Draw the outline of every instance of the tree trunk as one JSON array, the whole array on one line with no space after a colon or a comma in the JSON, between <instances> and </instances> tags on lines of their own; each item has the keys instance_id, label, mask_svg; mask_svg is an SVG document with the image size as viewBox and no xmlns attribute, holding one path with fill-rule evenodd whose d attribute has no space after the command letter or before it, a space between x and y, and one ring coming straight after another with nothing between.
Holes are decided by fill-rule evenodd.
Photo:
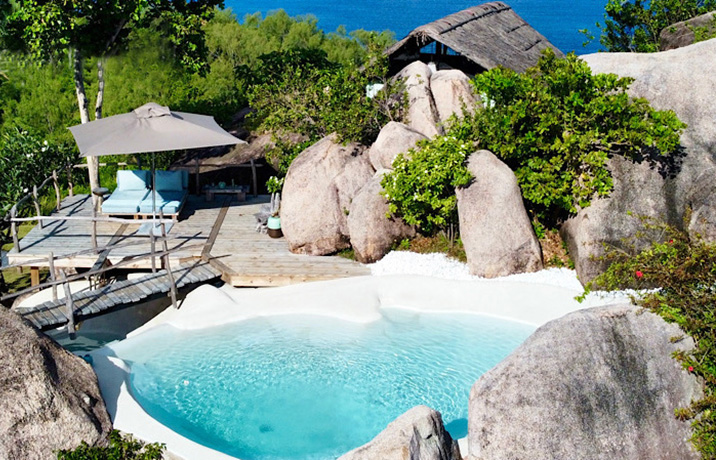
<instances>
[{"instance_id":1,"label":"tree trunk","mask_svg":"<svg viewBox=\"0 0 716 460\"><path fill-rule=\"evenodd\" d=\"M104 79L103 58L100 58L97 63L98 89L95 108L95 119L102 119L103 99L105 82Z\"/></svg>"},{"instance_id":2,"label":"tree trunk","mask_svg":"<svg viewBox=\"0 0 716 460\"><path fill-rule=\"evenodd\" d=\"M73 63L73 70L76 93L81 120L82 124L89 122L88 102L85 91L83 73L83 59L81 53L78 49L71 50ZM88 168L88 172L91 189L99 187L98 164L96 157L89 156L86 157ZM93 201L97 199L93 196Z\"/></svg>"}]
</instances>

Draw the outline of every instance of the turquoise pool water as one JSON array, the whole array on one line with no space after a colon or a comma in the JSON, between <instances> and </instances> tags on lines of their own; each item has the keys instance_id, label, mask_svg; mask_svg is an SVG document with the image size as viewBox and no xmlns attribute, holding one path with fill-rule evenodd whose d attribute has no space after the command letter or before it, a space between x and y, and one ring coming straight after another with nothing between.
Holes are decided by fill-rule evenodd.
<instances>
[{"instance_id":1,"label":"turquoise pool water","mask_svg":"<svg viewBox=\"0 0 716 460\"><path fill-rule=\"evenodd\" d=\"M475 315L420 314L398 309L385 310L383 320L365 325L323 317L296 315L253 319L224 326L195 331L179 331L168 327L158 328L117 347L117 354L131 365L131 388L136 399L150 415L184 436L212 448L246 460L311 459L332 459L371 440L392 420L415 405L425 404L438 410L454 438L465 437L469 389L478 377L505 357L534 331L532 326Z\"/></svg>"}]
</instances>

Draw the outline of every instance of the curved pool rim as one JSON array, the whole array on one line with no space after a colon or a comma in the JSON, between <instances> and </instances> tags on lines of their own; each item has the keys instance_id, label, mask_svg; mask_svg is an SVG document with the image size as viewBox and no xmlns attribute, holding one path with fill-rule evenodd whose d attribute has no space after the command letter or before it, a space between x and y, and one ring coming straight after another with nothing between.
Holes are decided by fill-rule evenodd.
<instances>
[{"instance_id":1,"label":"curved pool rim","mask_svg":"<svg viewBox=\"0 0 716 460\"><path fill-rule=\"evenodd\" d=\"M224 287L201 286L189 294L179 310L169 308L144 326L129 334L125 341L113 343L92 353L94 360L93 364L107 408L116 429L132 433L138 438L146 441L166 443L168 451L187 459L195 458L225 460L236 458L199 444L180 435L151 417L131 395L130 367L116 356L116 352L143 333L156 327L169 326L180 329L201 329L262 316L293 314L321 315L349 321L365 323L380 319L382 307L399 308L432 313L473 313L539 326L577 310L625 301L624 299L591 297L580 303L575 300L580 291L550 285L502 280L484 280L458 281L411 275L389 275L360 277L300 284L277 288L243 289Z\"/></svg>"}]
</instances>

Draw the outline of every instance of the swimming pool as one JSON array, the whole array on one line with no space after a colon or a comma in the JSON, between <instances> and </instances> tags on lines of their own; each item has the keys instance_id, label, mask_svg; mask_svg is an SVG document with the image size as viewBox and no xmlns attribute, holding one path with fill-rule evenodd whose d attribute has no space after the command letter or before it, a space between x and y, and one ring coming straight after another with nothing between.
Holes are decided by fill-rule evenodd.
<instances>
[{"instance_id":1,"label":"swimming pool","mask_svg":"<svg viewBox=\"0 0 716 460\"><path fill-rule=\"evenodd\" d=\"M195 330L181 330L165 325L140 335L119 349L117 355L131 366L131 390L134 397L151 416L180 434L208 447L245 460L316 459L334 458L369 441L399 415L416 405L425 404L441 412L446 426L455 439L467 435L467 411L469 390L478 377L499 362L535 330L535 326L474 314L427 313L393 308L382 308L380 320L364 323L313 315L283 315L253 318L227 325Z\"/></svg>"}]
</instances>

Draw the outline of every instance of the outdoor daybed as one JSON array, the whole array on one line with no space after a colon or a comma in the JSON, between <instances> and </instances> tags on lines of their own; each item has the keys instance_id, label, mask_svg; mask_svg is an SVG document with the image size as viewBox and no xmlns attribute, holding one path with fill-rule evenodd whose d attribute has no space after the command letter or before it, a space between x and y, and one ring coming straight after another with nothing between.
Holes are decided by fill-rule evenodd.
<instances>
[{"instance_id":1,"label":"outdoor daybed","mask_svg":"<svg viewBox=\"0 0 716 460\"><path fill-rule=\"evenodd\" d=\"M160 210L167 216L177 218L186 200L188 193L188 173L184 171L155 171L156 193L152 194L151 185L151 173L147 170L119 170L117 174L117 187L103 203L101 208L103 214L126 216L150 216L155 213L159 214Z\"/></svg>"}]
</instances>

